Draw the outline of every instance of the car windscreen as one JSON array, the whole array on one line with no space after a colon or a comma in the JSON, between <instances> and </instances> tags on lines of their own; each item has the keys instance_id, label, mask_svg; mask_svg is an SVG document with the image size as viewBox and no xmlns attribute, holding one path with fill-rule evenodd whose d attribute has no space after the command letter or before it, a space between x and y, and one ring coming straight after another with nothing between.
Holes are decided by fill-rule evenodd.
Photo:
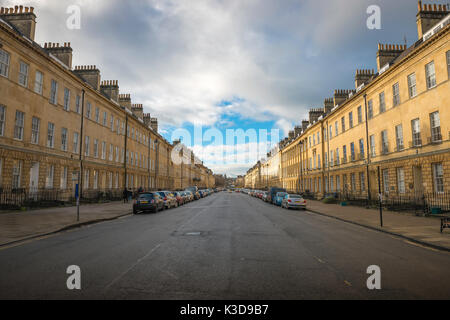
<instances>
[{"instance_id":1,"label":"car windscreen","mask_svg":"<svg viewBox=\"0 0 450 320\"><path fill-rule=\"evenodd\" d=\"M287 195L287 193L277 193L278 198L279 197L283 197Z\"/></svg>"},{"instance_id":2,"label":"car windscreen","mask_svg":"<svg viewBox=\"0 0 450 320\"><path fill-rule=\"evenodd\" d=\"M166 196L165 192L158 192L159 195L163 197L167 197Z\"/></svg>"}]
</instances>

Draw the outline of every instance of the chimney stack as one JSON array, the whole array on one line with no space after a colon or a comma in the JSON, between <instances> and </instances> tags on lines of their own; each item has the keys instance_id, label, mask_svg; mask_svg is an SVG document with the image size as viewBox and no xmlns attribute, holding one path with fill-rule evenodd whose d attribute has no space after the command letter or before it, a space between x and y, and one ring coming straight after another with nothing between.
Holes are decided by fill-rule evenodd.
<instances>
[{"instance_id":1,"label":"chimney stack","mask_svg":"<svg viewBox=\"0 0 450 320\"><path fill-rule=\"evenodd\" d=\"M143 105L141 104L133 104L131 110L134 115L139 118L143 120L143 115L144 117L143 110Z\"/></svg>"},{"instance_id":2,"label":"chimney stack","mask_svg":"<svg viewBox=\"0 0 450 320\"><path fill-rule=\"evenodd\" d=\"M422 1L419 1L418 4L417 23L418 36L419 40L423 38L423 35L431 29L436 24L450 13L450 8L449 10L448 5L441 4L437 5L438 4L423 4L422 6Z\"/></svg>"},{"instance_id":3,"label":"chimney stack","mask_svg":"<svg viewBox=\"0 0 450 320\"><path fill-rule=\"evenodd\" d=\"M383 44L379 44L378 46L377 59L377 63L378 73L386 64L390 63L403 53L407 48L406 45Z\"/></svg>"},{"instance_id":4,"label":"chimney stack","mask_svg":"<svg viewBox=\"0 0 450 320\"><path fill-rule=\"evenodd\" d=\"M144 123L147 127L151 127L151 114L149 113L145 114L143 114L143 119Z\"/></svg>"},{"instance_id":5,"label":"chimney stack","mask_svg":"<svg viewBox=\"0 0 450 320\"><path fill-rule=\"evenodd\" d=\"M295 136L295 137L299 137L301 135L302 131L302 127L301 126L297 126L294 128Z\"/></svg>"},{"instance_id":6,"label":"chimney stack","mask_svg":"<svg viewBox=\"0 0 450 320\"><path fill-rule=\"evenodd\" d=\"M363 84L368 83L370 79L374 76L374 72L373 68L372 70L364 69L366 70L358 70L360 69L356 70L355 79L355 87L356 89L360 87Z\"/></svg>"},{"instance_id":7,"label":"chimney stack","mask_svg":"<svg viewBox=\"0 0 450 320\"><path fill-rule=\"evenodd\" d=\"M20 31L24 35L31 40L34 41L35 37L36 21L36 16L34 13L34 7L25 7L21 6L16 6L13 8L7 8L1 7L0 12L0 17L6 20Z\"/></svg>"},{"instance_id":8,"label":"chimney stack","mask_svg":"<svg viewBox=\"0 0 450 320\"><path fill-rule=\"evenodd\" d=\"M324 110L325 114L329 114L334 106L334 102L333 98L326 98L324 101Z\"/></svg>"},{"instance_id":9,"label":"chimney stack","mask_svg":"<svg viewBox=\"0 0 450 320\"><path fill-rule=\"evenodd\" d=\"M100 91L107 96L107 97L116 102L119 103L119 89L118 80L105 80L107 81L102 81L100 87Z\"/></svg>"},{"instance_id":10,"label":"chimney stack","mask_svg":"<svg viewBox=\"0 0 450 320\"><path fill-rule=\"evenodd\" d=\"M100 87L100 71L95 65L91 65L89 66L75 66L75 69L72 71L83 80L93 87L94 89L98 91Z\"/></svg>"},{"instance_id":11,"label":"chimney stack","mask_svg":"<svg viewBox=\"0 0 450 320\"><path fill-rule=\"evenodd\" d=\"M130 112L132 107L131 100L131 95L129 94L119 94L119 104L124 107L130 110Z\"/></svg>"},{"instance_id":12,"label":"chimney stack","mask_svg":"<svg viewBox=\"0 0 450 320\"><path fill-rule=\"evenodd\" d=\"M157 118L151 118L151 122L150 126L153 131L157 133L158 131L158 122Z\"/></svg>"},{"instance_id":13,"label":"chimney stack","mask_svg":"<svg viewBox=\"0 0 450 320\"><path fill-rule=\"evenodd\" d=\"M309 114L309 123L313 124L314 122L318 121L319 118L324 115L324 113L323 109L310 109Z\"/></svg>"},{"instance_id":14,"label":"chimney stack","mask_svg":"<svg viewBox=\"0 0 450 320\"><path fill-rule=\"evenodd\" d=\"M72 53L73 51L71 47L70 42L66 43L65 43L61 47L59 43L53 43L49 42L44 44L44 49L50 54L51 54L66 65L69 69L72 69Z\"/></svg>"},{"instance_id":15,"label":"chimney stack","mask_svg":"<svg viewBox=\"0 0 450 320\"><path fill-rule=\"evenodd\" d=\"M307 120L303 120L301 125L302 127L302 131L305 132L309 124L309 121Z\"/></svg>"},{"instance_id":16,"label":"chimney stack","mask_svg":"<svg viewBox=\"0 0 450 320\"><path fill-rule=\"evenodd\" d=\"M289 131L289 140L291 140L295 138L295 131Z\"/></svg>"},{"instance_id":17,"label":"chimney stack","mask_svg":"<svg viewBox=\"0 0 450 320\"><path fill-rule=\"evenodd\" d=\"M346 101L349 97L349 94L355 91L349 90L335 90L334 94L333 101L334 106L340 105Z\"/></svg>"}]
</instances>

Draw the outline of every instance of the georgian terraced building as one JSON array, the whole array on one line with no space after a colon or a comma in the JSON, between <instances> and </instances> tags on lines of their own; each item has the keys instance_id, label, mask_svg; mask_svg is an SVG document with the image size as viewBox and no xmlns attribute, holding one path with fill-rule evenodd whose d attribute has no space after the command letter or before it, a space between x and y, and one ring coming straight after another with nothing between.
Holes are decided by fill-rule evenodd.
<instances>
[{"instance_id":1,"label":"georgian terraced building","mask_svg":"<svg viewBox=\"0 0 450 320\"><path fill-rule=\"evenodd\" d=\"M101 80L100 71L96 66L72 66L72 48L70 44L47 43L42 46L35 42L36 18L33 8L14 7L16 8L1 8L0 17L0 182L2 189L21 190L25 192L36 190L67 190L72 196L75 184L79 183L84 195L102 190L123 190L125 186L130 189L181 189L194 185L205 188L214 186L212 172L191 155L187 165L173 164L171 155L174 146L158 134L158 120L143 112L143 104L132 104L131 94L120 94L118 80Z\"/></svg>"},{"instance_id":2,"label":"georgian terraced building","mask_svg":"<svg viewBox=\"0 0 450 320\"><path fill-rule=\"evenodd\" d=\"M377 70L357 70L355 76L355 90L335 90L333 98L326 98L323 108L310 110L309 119L302 122L302 126L291 132L289 137L279 143L281 162L280 179L284 188L292 192L310 191L320 197L329 192L344 192L358 194L365 197L377 197L380 180L383 195L388 196L420 196L426 193L439 193L450 192L450 14L449 5L428 5L419 1L417 17L418 41L409 47L396 44L379 44L377 54ZM249 177L265 173L256 166L247 173ZM251 188L250 179L246 178L246 185Z\"/></svg>"}]
</instances>

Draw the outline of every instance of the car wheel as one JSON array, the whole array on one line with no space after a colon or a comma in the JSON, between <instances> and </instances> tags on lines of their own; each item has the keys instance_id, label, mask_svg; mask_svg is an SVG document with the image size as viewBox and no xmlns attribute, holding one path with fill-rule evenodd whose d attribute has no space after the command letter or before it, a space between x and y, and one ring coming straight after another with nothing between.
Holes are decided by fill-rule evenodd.
<instances>
[{"instance_id":1,"label":"car wheel","mask_svg":"<svg viewBox=\"0 0 450 320\"><path fill-rule=\"evenodd\" d=\"M133 214L136 215L138 214L138 211L135 209L133 209Z\"/></svg>"},{"instance_id":2,"label":"car wheel","mask_svg":"<svg viewBox=\"0 0 450 320\"><path fill-rule=\"evenodd\" d=\"M154 213L158 213L159 209L157 205L154 210Z\"/></svg>"}]
</instances>

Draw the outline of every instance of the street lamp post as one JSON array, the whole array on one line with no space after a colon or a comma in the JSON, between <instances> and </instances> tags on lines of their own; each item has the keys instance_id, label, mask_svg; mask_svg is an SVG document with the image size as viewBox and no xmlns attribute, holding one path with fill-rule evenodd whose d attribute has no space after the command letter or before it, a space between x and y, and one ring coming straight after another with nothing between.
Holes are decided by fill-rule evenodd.
<instances>
[{"instance_id":1,"label":"street lamp post","mask_svg":"<svg viewBox=\"0 0 450 320\"><path fill-rule=\"evenodd\" d=\"M302 158L303 148L303 140L300 140L298 145L300 146L300 160L299 167L300 171L299 180L299 187L300 191L304 192L303 180L303 162ZM300 187L301 184L301 189Z\"/></svg>"}]
</instances>

